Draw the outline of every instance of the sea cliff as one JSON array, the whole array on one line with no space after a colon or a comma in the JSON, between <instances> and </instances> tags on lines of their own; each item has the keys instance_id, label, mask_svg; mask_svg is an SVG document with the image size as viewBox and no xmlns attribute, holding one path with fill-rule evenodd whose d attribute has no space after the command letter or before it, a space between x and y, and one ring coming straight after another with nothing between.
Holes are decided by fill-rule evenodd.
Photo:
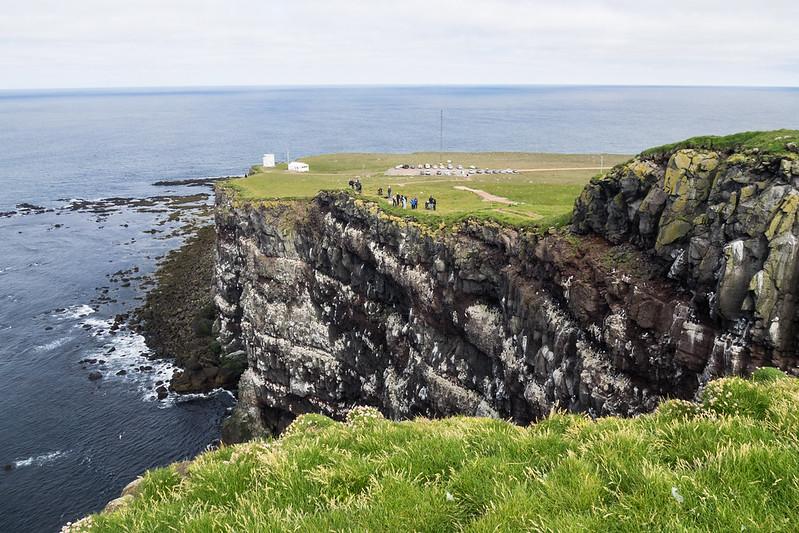
<instances>
[{"instance_id":1,"label":"sea cliff","mask_svg":"<svg viewBox=\"0 0 799 533\"><path fill-rule=\"evenodd\" d=\"M577 200L572 229L545 231L469 220L440 229L384 213L374 205L345 192L322 192L311 200L241 201L224 187L217 189L217 306L220 311L220 342L226 354L246 354L248 365L240 383L240 404L226 431L228 441L281 432L298 414L316 412L340 419L355 405L373 405L389 418L435 417L459 414L505 418L523 424L545 417L555 407L601 415L630 415L651 410L663 397L691 398L709 378L771 365L797 372L795 291L797 262L796 184L799 174L799 156L789 151L779 156L736 147L722 150L675 147L639 156L592 181Z\"/></svg>"}]
</instances>

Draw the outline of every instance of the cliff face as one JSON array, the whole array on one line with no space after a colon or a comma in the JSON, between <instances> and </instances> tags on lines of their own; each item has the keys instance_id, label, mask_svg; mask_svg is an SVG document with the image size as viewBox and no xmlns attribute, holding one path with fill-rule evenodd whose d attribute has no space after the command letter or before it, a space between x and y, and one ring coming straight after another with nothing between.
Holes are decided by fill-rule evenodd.
<instances>
[{"instance_id":1,"label":"cliff face","mask_svg":"<svg viewBox=\"0 0 799 533\"><path fill-rule=\"evenodd\" d=\"M217 305L221 311L220 340L226 353L246 351L249 367L241 379L239 409L228 429L228 440L239 440L251 432L279 432L298 414L317 411L339 419L354 405L376 405L387 417L441 416L455 413L508 418L523 424L547 414L554 406L593 413L628 415L652 409L661 395L688 397L694 394L705 366L696 363L698 335L690 301L673 282L662 282L633 247L610 247L604 239L527 233L484 223L467 223L455 231L438 232L386 215L345 194L321 194L311 202L236 203L222 189L217 194L218 280Z\"/></svg>"},{"instance_id":2,"label":"cliff face","mask_svg":"<svg viewBox=\"0 0 799 533\"><path fill-rule=\"evenodd\" d=\"M631 243L640 248L650 250L653 263L659 264L664 274L684 287L691 299L691 320L695 334L689 353L677 352L681 361L696 372L709 363L715 373L743 372L767 363L797 373L799 334L796 298L799 275L799 190L799 154L787 152L778 156L751 150L743 152L682 149L646 157L642 156L616 168L605 177L593 180L576 202L574 228L584 233L598 233L613 243ZM795 143L789 146L796 153Z\"/></svg>"},{"instance_id":3,"label":"cliff face","mask_svg":"<svg viewBox=\"0 0 799 533\"><path fill-rule=\"evenodd\" d=\"M795 297L799 273L799 190L799 156L770 157L762 154L685 149L638 157L590 183L576 202L573 230L544 234L505 228L489 223L466 222L453 230L439 231L388 215L344 193L322 193L311 201L257 203L237 202L221 188L217 195L219 339L226 354L246 354L249 366L240 383L240 404L227 433L230 440L280 431L298 414L317 411L339 419L354 405L374 405L390 418L460 414L508 418L523 424L542 417L555 406L600 415L628 415L651 410L661 397L691 397L708 377L745 372L769 363L797 374L798 318Z\"/></svg>"}]
</instances>

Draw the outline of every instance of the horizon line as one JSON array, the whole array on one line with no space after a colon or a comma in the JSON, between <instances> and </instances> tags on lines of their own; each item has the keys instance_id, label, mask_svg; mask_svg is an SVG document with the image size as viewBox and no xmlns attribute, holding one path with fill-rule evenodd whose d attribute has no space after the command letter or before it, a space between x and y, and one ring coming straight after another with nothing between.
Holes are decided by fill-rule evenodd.
<instances>
[{"instance_id":1,"label":"horizon line","mask_svg":"<svg viewBox=\"0 0 799 533\"><path fill-rule=\"evenodd\" d=\"M783 85L748 85L726 84L714 85L694 84L623 84L571 83L498 83L484 84L480 83L426 84L405 83L345 84L307 84L287 84L193 85L91 86L0 88L0 93L19 93L81 91L149 91L209 90L276 89L280 90L303 89L392 88L505 88L564 87L629 88L702 88L725 89L799 89L799 86Z\"/></svg>"}]
</instances>

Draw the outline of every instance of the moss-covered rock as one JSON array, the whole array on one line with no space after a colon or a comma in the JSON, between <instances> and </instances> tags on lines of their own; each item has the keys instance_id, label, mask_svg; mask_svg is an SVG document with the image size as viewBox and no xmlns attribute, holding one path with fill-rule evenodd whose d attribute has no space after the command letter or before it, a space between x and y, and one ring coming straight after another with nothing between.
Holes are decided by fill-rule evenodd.
<instances>
[{"instance_id":1,"label":"moss-covered rock","mask_svg":"<svg viewBox=\"0 0 799 533\"><path fill-rule=\"evenodd\" d=\"M781 130L773 132L748 132L727 137L701 137L647 151L625 164L615 167L603 179L590 183L575 205L573 228L580 233L597 232L613 243L629 242L653 251L655 260L692 293L697 317L728 329L747 353L757 360L778 360L785 364L799 365L799 324L794 304L796 285L794 240L799 237L799 154L787 147L796 145L799 132ZM635 169L646 169L647 179L633 180Z\"/></svg>"}]
</instances>

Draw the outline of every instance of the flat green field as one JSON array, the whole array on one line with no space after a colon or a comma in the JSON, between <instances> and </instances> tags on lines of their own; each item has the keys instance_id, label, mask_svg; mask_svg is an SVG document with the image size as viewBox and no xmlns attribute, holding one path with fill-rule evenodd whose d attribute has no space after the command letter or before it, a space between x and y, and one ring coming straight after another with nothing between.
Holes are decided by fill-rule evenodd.
<instances>
[{"instance_id":1,"label":"flat green field","mask_svg":"<svg viewBox=\"0 0 799 533\"><path fill-rule=\"evenodd\" d=\"M601 164L606 169L631 157L624 155L603 155L577 154L552 154L492 152L484 153L344 154L315 156L299 159L309 164L311 171L307 173L287 172L285 164L266 170L258 166L250 177L228 181L224 186L235 190L241 199L311 198L322 190L346 190L350 179L359 176L363 185L362 197L377 202L387 211L398 215L411 216L423 222L434 223L440 222L449 223L468 217L487 218L519 225L558 225L568 221L575 199L589 179L599 173ZM519 174L475 174L471 176L386 176L386 171L400 164L438 164L450 160L454 165L475 166L479 168L520 170ZM390 185L393 193L419 198L419 208L415 210L392 207L388 199L378 196L378 189L382 188L385 194ZM431 195L437 199L437 211L424 210L424 203Z\"/></svg>"}]
</instances>

